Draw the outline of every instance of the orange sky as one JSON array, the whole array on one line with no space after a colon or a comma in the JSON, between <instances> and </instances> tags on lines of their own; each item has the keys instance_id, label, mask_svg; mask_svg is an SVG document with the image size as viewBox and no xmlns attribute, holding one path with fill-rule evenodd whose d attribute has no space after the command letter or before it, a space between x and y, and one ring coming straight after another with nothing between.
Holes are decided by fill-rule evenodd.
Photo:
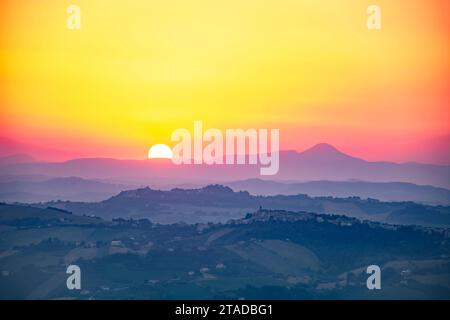
<instances>
[{"instance_id":1,"label":"orange sky","mask_svg":"<svg viewBox=\"0 0 450 320\"><path fill-rule=\"evenodd\" d=\"M109 1L104 0L40 1L17 0L0 3L0 136L47 147L74 151L85 156L103 156L123 158L144 158L150 145L157 143L170 143L170 133L179 127L192 128L193 120L202 120L205 127L230 128L280 128L281 148L302 150L316 143L327 142L350 154L372 160L417 161L448 163L450 105L449 0L374 0L226 0ZM382 10L382 30L376 31L366 29L367 5L376 3ZM66 29L67 6L73 3L81 7L81 30Z\"/></svg>"}]
</instances>

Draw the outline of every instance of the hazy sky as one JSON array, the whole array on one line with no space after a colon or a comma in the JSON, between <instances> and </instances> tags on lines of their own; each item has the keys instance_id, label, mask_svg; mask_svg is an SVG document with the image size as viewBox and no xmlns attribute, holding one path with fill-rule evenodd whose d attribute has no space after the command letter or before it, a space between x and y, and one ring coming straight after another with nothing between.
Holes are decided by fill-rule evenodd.
<instances>
[{"instance_id":1,"label":"hazy sky","mask_svg":"<svg viewBox=\"0 0 450 320\"><path fill-rule=\"evenodd\" d=\"M40 1L17 0L0 3L0 136L48 147L77 151L83 155L144 158L150 145L157 143L170 143L170 133L180 127L192 128L193 120L202 120L205 127L230 128L281 128L281 148L301 150L316 143L327 142L350 154L372 160L448 162L444 155L450 142L450 105L449 0L403 0L206 0L124 1L104 0ZM370 3L380 5L382 12L382 27L380 31L368 30L366 9ZM81 7L81 30L68 30L66 8L73 3Z\"/></svg>"}]
</instances>

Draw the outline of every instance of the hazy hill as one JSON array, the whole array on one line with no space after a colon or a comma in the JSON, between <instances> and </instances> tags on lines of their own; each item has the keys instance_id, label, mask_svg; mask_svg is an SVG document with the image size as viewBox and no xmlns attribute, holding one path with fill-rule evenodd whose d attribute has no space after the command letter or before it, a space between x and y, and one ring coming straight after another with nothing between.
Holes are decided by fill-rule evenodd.
<instances>
[{"instance_id":1,"label":"hazy hill","mask_svg":"<svg viewBox=\"0 0 450 320\"><path fill-rule=\"evenodd\" d=\"M396 223L407 224L432 225L449 225L450 207L446 206L431 206L414 204L414 215L405 215L402 211L411 209L411 202L383 202L371 199L364 200L356 197L346 198L320 197L312 197L301 195L254 196L245 191L234 192L231 188L219 185L212 185L199 189L175 189L168 191L154 190L150 188L143 188L121 192L117 195L106 200L96 203L70 202L51 202L42 205L61 208L77 214L95 215L108 219L120 217L147 218L154 222L165 223L185 222L189 223L206 222L225 222L230 219L242 218L247 212L256 210L260 206L267 209L279 209L295 211L299 210L319 213L338 214L376 221L386 221L387 218L396 219Z\"/></svg>"},{"instance_id":2,"label":"hazy hill","mask_svg":"<svg viewBox=\"0 0 450 320\"><path fill-rule=\"evenodd\" d=\"M129 187L125 185L115 184L73 177L65 177L42 180L30 176L31 181L24 180L0 182L0 200L10 202L44 202L54 200L61 200L84 201L90 202L93 201L100 201L108 198Z\"/></svg>"},{"instance_id":3,"label":"hazy hill","mask_svg":"<svg viewBox=\"0 0 450 320\"><path fill-rule=\"evenodd\" d=\"M15 154L7 156L1 157L0 158L0 166L15 164L20 163L27 163L35 161L36 160L32 157L26 154Z\"/></svg>"},{"instance_id":4,"label":"hazy hill","mask_svg":"<svg viewBox=\"0 0 450 320\"><path fill-rule=\"evenodd\" d=\"M431 186L416 185L411 183L391 182L387 182L345 181L320 181L298 182L279 182L270 180L252 179L247 180L237 181L224 184L237 191L245 190L255 195L276 195L281 194L285 195L306 194L310 196L322 196L345 197L357 196L363 198L371 198L386 201L409 201L433 204L450 205L450 190Z\"/></svg>"}]
</instances>

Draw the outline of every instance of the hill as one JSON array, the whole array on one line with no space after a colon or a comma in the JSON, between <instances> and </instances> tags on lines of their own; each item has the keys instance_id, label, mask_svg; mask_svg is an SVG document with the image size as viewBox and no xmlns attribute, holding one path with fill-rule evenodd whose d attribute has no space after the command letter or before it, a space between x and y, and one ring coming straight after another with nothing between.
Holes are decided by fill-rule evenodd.
<instances>
[{"instance_id":1,"label":"hill","mask_svg":"<svg viewBox=\"0 0 450 320\"><path fill-rule=\"evenodd\" d=\"M416 204L409 202L383 202L372 199L361 199L357 197L342 198L324 197L311 197L304 195L255 196L245 191L234 192L231 188L220 185L211 185L198 189L173 189L169 191L154 190L148 187L124 191L106 200L96 203L91 203L60 201L45 203L41 206L51 206L70 211L76 214L95 215L106 219L119 218L147 218L154 222L167 224L181 222L191 223L208 222L225 222L231 219L241 218L248 212L254 211L261 206L268 209L279 209L295 211L308 211L317 213L338 214L375 221L387 221L386 219L395 219L396 223L413 225L444 226L449 225L450 207L446 206L432 206ZM415 213L411 215L401 213L409 210L413 207Z\"/></svg>"},{"instance_id":2,"label":"hill","mask_svg":"<svg viewBox=\"0 0 450 320\"><path fill-rule=\"evenodd\" d=\"M316 197L318 196L349 197L356 196L356 197L377 199L383 201L410 201L435 205L450 205L450 190L431 186L425 186L408 183L394 182L379 182L353 181L319 181L297 182L281 182L269 180L253 179L224 183L238 192L244 190L256 195L286 195L305 194Z\"/></svg>"},{"instance_id":3,"label":"hill","mask_svg":"<svg viewBox=\"0 0 450 320\"><path fill-rule=\"evenodd\" d=\"M12 210L19 220L0 220L1 253L0 258L0 299L54 299L65 297L80 299L340 299L447 299L450 293L450 244L447 230L390 225L364 221L343 216L261 209L247 214L245 218L233 220L225 224L193 224L154 225L146 220L132 220L118 219L108 223L95 219L91 223L79 224L50 221L45 225L20 225L23 215L31 218L50 213L51 209L33 209L29 207L3 205L0 216ZM68 264L77 264L82 270L82 290L69 291L66 287L66 269ZM374 264L379 265L382 271L382 290L366 290L366 267ZM55 212L65 218L71 214Z\"/></svg>"},{"instance_id":4,"label":"hill","mask_svg":"<svg viewBox=\"0 0 450 320\"><path fill-rule=\"evenodd\" d=\"M16 205L9 205L4 203L0 203L0 224L18 227L35 227L53 225L93 225L103 223L99 218L75 215L68 211L53 207L39 208L30 206Z\"/></svg>"},{"instance_id":5,"label":"hill","mask_svg":"<svg viewBox=\"0 0 450 320\"><path fill-rule=\"evenodd\" d=\"M108 183L94 180L90 180L74 177L61 177L35 181L31 177L27 181L19 178L0 183L0 201L13 202L23 202L27 203L36 202L44 202L54 200L61 200L84 201L89 202L96 201L100 201L110 197L125 189L129 188L129 186L120 184Z\"/></svg>"}]
</instances>

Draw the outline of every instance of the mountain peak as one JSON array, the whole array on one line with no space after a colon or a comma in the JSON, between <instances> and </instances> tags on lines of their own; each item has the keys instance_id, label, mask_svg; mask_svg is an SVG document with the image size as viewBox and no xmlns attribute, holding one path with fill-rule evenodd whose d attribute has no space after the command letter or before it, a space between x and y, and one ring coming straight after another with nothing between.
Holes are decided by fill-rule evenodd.
<instances>
[{"instance_id":1,"label":"mountain peak","mask_svg":"<svg viewBox=\"0 0 450 320\"><path fill-rule=\"evenodd\" d=\"M323 143L319 143L308 149L302 152L303 157L306 157L314 160L315 161L329 161L350 160L361 160L351 156L344 153L340 151L331 144Z\"/></svg>"},{"instance_id":2,"label":"mountain peak","mask_svg":"<svg viewBox=\"0 0 450 320\"><path fill-rule=\"evenodd\" d=\"M305 151L323 152L327 152L327 153L331 152L336 153L341 153L339 150L332 145L327 143L319 143L308 149Z\"/></svg>"}]
</instances>

